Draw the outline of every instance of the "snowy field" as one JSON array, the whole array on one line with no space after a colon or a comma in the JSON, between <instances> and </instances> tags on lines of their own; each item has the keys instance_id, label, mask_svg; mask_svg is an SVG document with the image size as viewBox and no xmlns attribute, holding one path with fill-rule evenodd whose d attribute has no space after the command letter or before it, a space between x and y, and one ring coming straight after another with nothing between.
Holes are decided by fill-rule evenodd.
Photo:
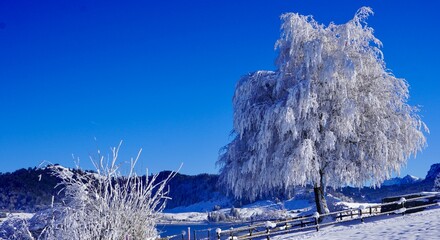
<instances>
[{"instance_id":1,"label":"snowy field","mask_svg":"<svg viewBox=\"0 0 440 240\"><path fill-rule=\"evenodd\" d=\"M393 239L398 240L402 239L413 240L429 240L440 239L440 207L422 212L410 214L403 216L392 217L380 220L376 218L370 219L366 219L366 223L360 223L348 226L349 225L335 225L323 228L319 232L301 233L296 233L280 236L272 237L271 239L281 240L304 239L316 240L320 239L337 240L343 239L358 240L370 240L385 239L389 240Z\"/></svg>"},{"instance_id":2,"label":"snowy field","mask_svg":"<svg viewBox=\"0 0 440 240\"><path fill-rule=\"evenodd\" d=\"M318 232L314 231L304 232L295 232L290 234L277 236L272 236L271 239L283 240L292 239L309 239L313 240L324 239L336 240L345 239L373 240L382 239L424 239L422 240L440 239L440 207L436 207L425 211L416 213L408 214L404 216L398 216L394 215L368 218L365 219L365 223L355 220L339 224L323 227ZM243 219L248 219L253 215L266 215L263 213L272 212L272 216L280 217L288 213L292 216L297 215L309 214L315 211L313 203L304 199L291 200L283 202L281 209L279 204L269 201L259 201L255 203L247 205L237 209ZM206 224L206 212L188 212L178 213L165 213L167 219L173 218L175 223L178 218L183 224L189 220L194 223L202 223ZM352 208L357 209L360 205L367 206L374 203L350 203L341 201L336 198L329 197L328 199L333 208L342 209ZM226 208L219 211L227 212L231 209ZM188 211L194 208L189 206Z\"/></svg>"},{"instance_id":3,"label":"snowy field","mask_svg":"<svg viewBox=\"0 0 440 240\"><path fill-rule=\"evenodd\" d=\"M0 218L0 223L7 219L7 218L11 218L14 217L24 219L28 219L32 218L34 214L32 213L7 213L6 218Z\"/></svg>"},{"instance_id":4,"label":"snowy field","mask_svg":"<svg viewBox=\"0 0 440 240\"><path fill-rule=\"evenodd\" d=\"M319 232L314 231L304 232L295 232L290 234L277 236L271 236L271 239L281 240L300 239L320 240L324 239L335 240L345 239L356 240L399 239L412 239L429 240L440 239L440 207L436 207L422 212L414 213L403 216L399 215L395 215L366 218L364 223L360 223L359 219L339 224L322 227ZM253 204L247 205L242 208L238 209L242 215L248 217L253 214L260 214L265 211L276 209L276 204L270 201L260 201ZM314 210L307 201L299 200L290 201L284 202L284 206L291 211L295 209L300 210L295 214L308 213ZM206 217L206 213L185 212L187 213L178 213L172 214L176 219L178 215L183 224L188 219L195 220L195 215L201 220L199 224L203 223L208 224L202 220ZM334 205L357 208L361 205L368 205L368 203L348 203L340 201ZM171 235L164 231L163 236ZM277 213L282 216L282 210ZM208 227L204 226L199 229L205 229ZM197 222L193 220L193 225ZM162 230L168 229L166 227Z\"/></svg>"},{"instance_id":5,"label":"snowy field","mask_svg":"<svg viewBox=\"0 0 440 240\"><path fill-rule=\"evenodd\" d=\"M298 216L299 214L310 213L310 214L314 212L314 204L311 200L303 199L291 199L281 203L277 203L273 201L265 200L254 202L255 203L245 205L240 208L235 208L240 218L231 220L225 222L238 222L262 219L266 219L294 217ZM191 224L202 223L207 223L208 212L211 212L216 202L203 202L185 207L180 207L173 209L165 210L160 221L161 224L180 224L187 223ZM220 213L226 214L230 213L231 208L224 208L217 211Z\"/></svg>"}]
</instances>

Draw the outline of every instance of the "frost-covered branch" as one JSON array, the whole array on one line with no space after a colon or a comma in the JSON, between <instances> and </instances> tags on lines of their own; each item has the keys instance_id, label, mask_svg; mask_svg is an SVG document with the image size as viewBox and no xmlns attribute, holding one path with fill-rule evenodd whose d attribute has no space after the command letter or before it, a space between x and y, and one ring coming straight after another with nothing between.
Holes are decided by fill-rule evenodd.
<instances>
[{"instance_id":1,"label":"frost-covered branch","mask_svg":"<svg viewBox=\"0 0 440 240\"><path fill-rule=\"evenodd\" d=\"M226 146L218 161L221 167L221 179L237 198L247 198L254 199L275 189L287 189L293 186L311 184L316 187L350 185L360 186L367 182L378 185L400 169L411 155L415 156L425 145L426 140L423 132L428 130L417 114L417 109L408 104L408 83L403 79L395 77L386 67L381 49L381 42L374 36L372 28L367 25L366 18L373 13L369 7L362 7L355 15L353 19L344 24L339 25L331 23L327 26L318 23L310 16L304 16L294 13L282 14L282 35L275 45L279 52L276 71L258 71L244 77L238 82L233 99L234 119L233 129L236 135L232 142Z\"/></svg>"}]
</instances>

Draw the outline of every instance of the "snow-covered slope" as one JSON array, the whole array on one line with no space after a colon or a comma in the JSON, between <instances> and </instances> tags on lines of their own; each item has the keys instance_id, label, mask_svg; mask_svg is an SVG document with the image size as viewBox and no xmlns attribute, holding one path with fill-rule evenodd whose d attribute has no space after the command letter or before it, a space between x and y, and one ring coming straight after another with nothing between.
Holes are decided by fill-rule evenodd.
<instances>
[{"instance_id":1,"label":"snow-covered slope","mask_svg":"<svg viewBox=\"0 0 440 240\"><path fill-rule=\"evenodd\" d=\"M223 197L223 198L208 200L210 201L203 201L187 206L181 206L174 208L170 209L166 209L165 208L164 213L175 213L196 212L207 212L211 211L217 207L226 206L231 204L230 199Z\"/></svg>"},{"instance_id":2,"label":"snow-covered slope","mask_svg":"<svg viewBox=\"0 0 440 240\"><path fill-rule=\"evenodd\" d=\"M359 223L354 225L337 225L321 228L319 232L299 233L294 233L286 235L273 237L272 239L282 240L287 239L291 240L298 239L315 239L338 240L342 239L359 240L395 239L412 239L429 240L440 239L440 208L431 210L400 216L374 221L368 218L364 224Z\"/></svg>"},{"instance_id":3,"label":"snow-covered slope","mask_svg":"<svg viewBox=\"0 0 440 240\"><path fill-rule=\"evenodd\" d=\"M193 223L214 222L242 222L268 220L273 219L286 218L313 214L316 210L313 194L302 194L288 200L282 201L261 200L256 202L239 207L225 208L214 210L211 206L216 203L210 202L206 202L198 204L166 210L162 215L162 223ZM363 205L368 206L370 203L354 203L346 202L328 193L327 200L330 211L335 211Z\"/></svg>"},{"instance_id":4,"label":"snow-covered slope","mask_svg":"<svg viewBox=\"0 0 440 240\"><path fill-rule=\"evenodd\" d=\"M162 223L201 223L209 221L209 214L222 216L218 220L212 222L243 222L279 218L293 217L304 214L309 214L315 211L315 205L312 200L302 197L300 198L294 198L281 202L276 202L268 200L263 200L248 204L238 208L225 208L214 210L211 206L216 202L206 202L198 204L166 210L162 215Z\"/></svg>"}]
</instances>

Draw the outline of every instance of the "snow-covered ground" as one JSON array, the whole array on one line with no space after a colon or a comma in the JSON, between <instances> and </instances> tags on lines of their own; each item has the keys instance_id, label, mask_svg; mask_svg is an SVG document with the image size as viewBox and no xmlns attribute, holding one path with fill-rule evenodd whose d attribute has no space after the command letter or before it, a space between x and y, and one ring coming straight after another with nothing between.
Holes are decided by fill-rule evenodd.
<instances>
[{"instance_id":1,"label":"snow-covered ground","mask_svg":"<svg viewBox=\"0 0 440 240\"><path fill-rule=\"evenodd\" d=\"M314 199L309 196L302 195L282 202L278 202L267 200L263 200L235 208L235 210L238 214L238 217L219 222L245 222L279 218L287 218L312 214L316 211ZM163 224L189 224L206 223L208 219L208 214L213 212L220 213L224 215L230 215L231 208L223 208L219 210L214 210L213 207L218 202L202 202L193 205L166 210L163 214L160 222ZM351 208L357 208L361 205L366 207L375 203L355 203L345 202L329 194L327 196L327 200L330 210L333 211Z\"/></svg>"},{"instance_id":2,"label":"snow-covered ground","mask_svg":"<svg viewBox=\"0 0 440 240\"><path fill-rule=\"evenodd\" d=\"M395 215L369 218L365 219L365 223L361 223L357 220L329 226L321 227L319 232L314 231L304 232L295 232L290 234L270 237L277 240L296 239L360 239L364 240L375 239L440 239L440 206L435 208L422 212L398 216ZM315 210L313 199L308 199L304 197L298 197L282 202L277 202L266 200L253 203L233 209L239 213L240 218L226 220L231 224L238 224L245 222L258 220L298 216L313 213ZM198 204L185 207L180 207L163 213L162 224L183 225L187 227L195 227L194 225L203 225L204 228L213 223L207 223L208 213L213 212L212 205L217 204L214 202L202 202ZM328 194L327 199L332 211L351 208L358 209L361 205L366 206L375 203L351 203L342 201ZM6 217L11 219L15 217L26 219L30 219L33 214L17 213ZM230 214L231 208L223 208L215 211Z\"/></svg>"},{"instance_id":3,"label":"snow-covered ground","mask_svg":"<svg viewBox=\"0 0 440 240\"><path fill-rule=\"evenodd\" d=\"M263 200L235 208L235 210L238 214L239 217L219 222L245 222L279 218L286 218L313 214L316 210L314 200L312 195L304 194L282 202L277 202L269 200ZM209 213L220 213L224 215L230 215L231 208L223 208L219 210L214 210L214 205L226 204L218 202L201 202L188 206L165 210L162 214L161 224L186 224L205 223L207 222ZM327 196L327 202L331 211L335 211L344 209L353 208L357 209L361 205L366 206L373 205L376 203L352 203L343 201L329 194Z\"/></svg>"},{"instance_id":4,"label":"snow-covered ground","mask_svg":"<svg viewBox=\"0 0 440 240\"><path fill-rule=\"evenodd\" d=\"M440 208L437 208L417 213L409 214L402 216L395 216L380 220L374 218L370 219L366 219L366 223L359 223L352 225L334 225L327 227L321 228L319 232L299 233L300 232L274 237L270 239L283 240L306 239L315 240L321 239L336 240L344 239L357 240L370 240L385 239L389 240L394 239L398 240L403 239L413 239L428 240L440 239Z\"/></svg>"},{"instance_id":5,"label":"snow-covered ground","mask_svg":"<svg viewBox=\"0 0 440 240\"><path fill-rule=\"evenodd\" d=\"M296 232L285 235L271 237L271 239L283 240L292 239L338 239L358 239L362 240L393 239L440 239L440 206L422 212L409 214L402 216L393 215L369 218L365 219L365 223L356 220L330 226L322 227L319 232L314 231L304 232ZM295 216L313 213L315 209L313 201L306 199L293 199L280 203L266 200L253 203L236 209L240 214L243 221L248 220L256 216L261 216L271 218L291 216ZM174 222L187 223L206 223L208 212L175 212L165 214L167 219L174 219ZM333 209L332 211L351 208L358 209L361 205L366 207L377 203L354 203L344 202L337 198L328 195L328 201ZM228 208L219 210L221 212L227 213L231 210ZM189 206L189 210L194 208Z\"/></svg>"},{"instance_id":6,"label":"snow-covered ground","mask_svg":"<svg viewBox=\"0 0 440 240\"><path fill-rule=\"evenodd\" d=\"M207 216L209 215L205 212L182 212L180 213L162 213L162 217L159 222L159 223L164 224L180 224L184 223L185 224L189 224L202 223L207 221Z\"/></svg>"},{"instance_id":7,"label":"snow-covered ground","mask_svg":"<svg viewBox=\"0 0 440 240\"><path fill-rule=\"evenodd\" d=\"M9 218L15 217L18 218L25 219L29 219L33 217L34 213L7 213L5 218L0 218L0 222L1 222Z\"/></svg>"},{"instance_id":8,"label":"snow-covered ground","mask_svg":"<svg viewBox=\"0 0 440 240\"><path fill-rule=\"evenodd\" d=\"M287 217L293 217L305 212L313 211L314 207L314 203L306 199L293 199L277 203L273 201L267 200L258 201L235 209L238 212L239 218L231 220L233 222L249 221L253 220L278 218ZM215 205L211 202L203 202L185 207L179 207L174 209L166 210L162 215L162 223L174 224L191 223L206 223L208 218L208 213L214 211L213 206ZM214 212L222 213L228 215L232 208L224 208Z\"/></svg>"}]
</instances>

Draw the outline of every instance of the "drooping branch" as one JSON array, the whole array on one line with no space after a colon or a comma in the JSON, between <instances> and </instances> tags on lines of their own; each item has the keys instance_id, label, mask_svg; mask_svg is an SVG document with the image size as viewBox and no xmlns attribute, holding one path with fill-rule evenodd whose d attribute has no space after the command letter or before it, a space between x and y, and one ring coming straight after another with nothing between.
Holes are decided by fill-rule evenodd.
<instances>
[{"instance_id":1,"label":"drooping branch","mask_svg":"<svg viewBox=\"0 0 440 240\"><path fill-rule=\"evenodd\" d=\"M407 82L392 75L386 67L380 47L382 43L373 35L373 29L366 24L367 17L372 14L372 9L364 7L358 10L353 19L344 24L338 25L332 23L327 26L317 23L312 17L291 13L282 15L282 33L275 46L280 50L277 60L277 71L258 71L244 77L238 82L233 99L235 137L220 157L218 162L221 166L221 181L226 184L235 196L254 199L276 189L287 189L293 186L317 183L321 180L319 171L324 169L325 181L323 185L338 186L347 184L359 186L367 182L377 186L394 172L398 172L409 156L414 155L424 147L426 142L424 134L427 130L417 113L417 109L408 104L409 91Z\"/></svg>"}]
</instances>

